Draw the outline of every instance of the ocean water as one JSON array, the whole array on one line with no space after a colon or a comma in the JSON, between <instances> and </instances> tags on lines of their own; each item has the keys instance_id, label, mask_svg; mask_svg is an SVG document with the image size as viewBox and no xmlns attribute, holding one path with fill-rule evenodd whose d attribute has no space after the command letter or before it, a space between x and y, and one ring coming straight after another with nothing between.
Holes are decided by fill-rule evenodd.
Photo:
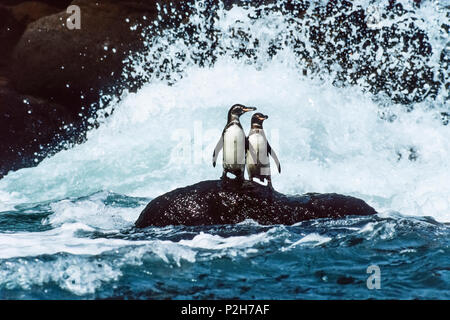
<instances>
[{"instance_id":1,"label":"ocean water","mask_svg":"<svg viewBox=\"0 0 450 320\"><path fill-rule=\"evenodd\" d=\"M137 92L126 92L96 114L101 126L90 131L86 142L58 153L34 167L11 172L0 180L0 299L219 299L230 298L259 299L450 299L450 127L445 123L450 110L446 85L448 81L448 6L438 1L425 1L419 6L407 1L400 1L404 11L381 6L371 1L357 1L351 8L341 8L318 22L317 13L325 6L321 1L298 8L285 8L283 0L274 5L209 8L207 1L199 1L193 6L187 27L158 30L164 20L178 15L169 8L161 8L159 22L141 30L149 50L131 55L126 62L124 81L139 83ZM273 173L273 186L282 193L335 192L359 197L379 211L378 215L335 220L319 219L288 226L279 225L263 226L251 220L235 225L135 229L134 223L148 202L162 193L203 180L215 179L221 175L221 164L214 169L210 162L213 149L225 124L228 109L234 102L254 106L270 117L265 123L266 133L281 162L283 174ZM354 34L342 31L342 14L350 15L365 11L370 27L362 34L355 19L348 27ZM369 266L377 266L380 271L380 289L368 289ZM427 36L424 42L416 43L416 35L421 32ZM240 121L248 129L250 116L244 115ZM315 27L325 33L319 42ZM412 76L417 83L411 87Z\"/></svg>"}]
</instances>

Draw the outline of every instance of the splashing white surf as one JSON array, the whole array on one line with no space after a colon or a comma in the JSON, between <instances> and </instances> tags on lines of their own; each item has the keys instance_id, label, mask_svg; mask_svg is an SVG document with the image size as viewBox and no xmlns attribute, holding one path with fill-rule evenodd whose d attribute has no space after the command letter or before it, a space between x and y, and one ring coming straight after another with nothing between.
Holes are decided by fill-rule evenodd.
<instances>
[{"instance_id":1,"label":"splashing white surf","mask_svg":"<svg viewBox=\"0 0 450 320\"><path fill-rule=\"evenodd\" d=\"M450 221L450 147L449 128L441 125L432 112L417 109L408 113L402 111L400 106L392 106L398 118L393 122L382 121L378 115L379 108L368 96L351 89L343 89L301 78L287 66L275 61L261 70L228 60L207 69L196 67L189 71L189 75L173 86L157 83L147 85L136 94L130 94L118 105L114 114L97 130L90 132L88 141L70 150L64 151L42 162L38 167L19 170L0 180L1 193L13 195L5 205L23 202L33 202L86 195L103 189L134 196L154 197L175 188L206 179L214 179L220 176L220 165L214 169L210 163L210 155L224 125L228 107L236 102L257 106L259 110L270 116L265 125L266 131L279 139L275 146L282 163L283 173L273 177L275 188L284 193L323 192L337 192L361 197L379 210L395 210L404 214L432 216L441 221ZM412 146L417 150L418 158L414 161L408 160L408 151ZM244 127L248 129L249 119L244 115L242 121Z\"/></svg>"},{"instance_id":2,"label":"splashing white surf","mask_svg":"<svg viewBox=\"0 0 450 320\"><path fill-rule=\"evenodd\" d=\"M308 23L317 21L268 10L255 20L255 8L234 7L228 11L222 8L217 12L216 27L220 33L219 46L225 51L211 67L200 67L192 57L203 52L197 42L189 44L180 40L176 30L167 30L150 42L148 51L141 54L139 59L129 58L135 67L134 73L145 73L150 79L137 93L129 94L114 107L115 112L96 129L88 133L88 142L57 154L35 167L12 172L0 181L0 211L9 210L18 204L81 197L103 190L134 196L155 197L174 188L221 176L220 165L213 169L211 163L211 152L225 124L228 108L236 102L257 106L259 111L270 115L264 126L268 136L282 163L283 173L273 177L275 188L284 193L323 192L336 192L360 197L380 211L397 211L407 215L431 216L440 221L450 221L450 128L441 124L438 111L430 109L430 101L415 105L413 112L406 112L405 106L374 102L373 95L360 92L369 83L362 83L346 88L337 88L328 81L316 81L301 75L304 66L295 54L292 42L277 41L282 47L273 58L266 53L273 40L285 39L291 30L296 40L305 42L305 50L313 55L313 46L308 41ZM447 44L441 25L447 21L443 7L427 1L417 9L412 2L402 1L407 12L402 21L397 21L399 28L408 31L408 21L413 21L426 32L433 49L431 57L419 61L439 70L439 54ZM170 68L165 73L180 80L171 85L145 70L146 63L162 64L166 58L182 65L178 71ZM202 13L192 14L190 22L202 36L198 41L209 41L205 36L209 23ZM415 53L411 48L405 54L400 44L391 48L393 56L404 54L394 64L404 64ZM237 59L234 55L241 46L254 50L254 59ZM232 29L244 31L252 37L249 41L233 35ZM446 92L444 87L436 101L440 108L445 107ZM396 116L392 123L379 118L381 112ZM356 1L354 8L371 6L372 1ZM247 131L250 116L244 115L241 120ZM96 211L94 207L79 203L81 210ZM130 220L130 213L125 209L124 225ZM154 56L160 47L165 54ZM259 42L258 48L251 45L256 38ZM320 60L313 56L315 62L320 68ZM76 206L65 212L73 214ZM185 58L179 58L180 53L186 53ZM307 13L313 17L311 7Z\"/></svg>"}]
</instances>

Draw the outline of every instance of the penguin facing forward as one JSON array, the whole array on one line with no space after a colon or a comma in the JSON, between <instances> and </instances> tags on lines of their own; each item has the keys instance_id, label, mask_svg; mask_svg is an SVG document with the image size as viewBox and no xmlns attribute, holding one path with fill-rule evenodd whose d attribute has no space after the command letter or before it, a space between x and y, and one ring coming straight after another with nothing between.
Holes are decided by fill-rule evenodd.
<instances>
[{"instance_id":1,"label":"penguin facing forward","mask_svg":"<svg viewBox=\"0 0 450 320\"><path fill-rule=\"evenodd\" d=\"M229 109L227 123L217 144L214 150L213 157L213 166L215 167L218 154L223 147L223 173L221 179L225 179L228 172L234 174L237 180L244 180L245 160L247 146L245 134L240 122L240 116L247 112L256 110L256 107L249 107L239 104L235 104Z\"/></svg>"},{"instance_id":2,"label":"penguin facing forward","mask_svg":"<svg viewBox=\"0 0 450 320\"><path fill-rule=\"evenodd\" d=\"M271 147L266 137L263 127L264 120L268 119L268 116L261 113L256 113L252 116L251 123L251 128L247 140L248 140L247 153L247 170L250 182L253 178L257 178L263 182L266 178L268 182L268 187L273 188L271 180L270 163L269 154L273 158L277 166L278 172L281 173L281 165L275 152Z\"/></svg>"}]
</instances>

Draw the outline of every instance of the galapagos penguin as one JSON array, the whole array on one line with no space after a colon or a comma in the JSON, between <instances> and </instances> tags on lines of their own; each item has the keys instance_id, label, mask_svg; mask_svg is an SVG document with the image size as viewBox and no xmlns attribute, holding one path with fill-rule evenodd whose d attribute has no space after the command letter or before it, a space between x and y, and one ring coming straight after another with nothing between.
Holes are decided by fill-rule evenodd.
<instances>
[{"instance_id":1,"label":"galapagos penguin","mask_svg":"<svg viewBox=\"0 0 450 320\"><path fill-rule=\"evenodd\" d=\"M221 179L225 179L228 172L234 174L237 180L244 180L245 158L247 147L245 134L239 119L241 115L247 112L256 110L256 107L249 107L239 104L235 104L229 109L227 123L217 144L214 150L213 157L213 166L215 167L218 154L223 147L223 173Z\"/></svg>"},{"instance_id":2,"label":"galapagos penguin","mask_svg":"<svg viewBox=\"0 0 450 320\"><path fill-rule=\"evenodd\" d=\"M248 135L247 158L247 170L250 182L253 178L257 178L263 182L266 178L268 182L268 187L273 188L271 180L270 163L269 154L273 158L277 166L279 173L281 173L281 167L277 155L268 142L263 129L263 124L264 120L268 119L268 116L261 113L256 113L252 116L251 123L251 128Z\"/></svg>"}]
</instances>

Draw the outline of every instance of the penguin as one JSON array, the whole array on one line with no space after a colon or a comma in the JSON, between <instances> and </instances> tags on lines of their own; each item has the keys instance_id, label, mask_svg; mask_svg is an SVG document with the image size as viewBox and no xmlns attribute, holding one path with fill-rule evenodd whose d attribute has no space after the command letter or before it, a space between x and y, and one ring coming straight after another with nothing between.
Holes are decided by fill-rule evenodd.
<instances>
[{"instance_id":1,"label":"penguin","mask_svg":"<svg viewBox=\"0 0 450 320\"><path fill-rule=\"evenodd\" d=\"M253 178L257 178L263 182L266 178L268 182L268 187L273 188L271 180L270 163L269 154L273 158L277 166L278 172L281 173L281 168L280 163L276 154L269 144L263 129L263 122L269 117L260 113L256 113L252 116L251 123L251 128L247 140L247 152L246 159L248 176L250 181L253 181Z\"/></svg>"},{"instance_id":2,"label":"penguin","mask_svg":"<svg viewBox=\"0 0 450 320\"><path fill-rule=\"evenodd\" d=\"M240 116L247 112L256 110L256 107L249 107L239 104L235 104L229 109L227 124L222 133L221 137L216 146L213 153L213 166L215 167L218 154L223 147L223 173L221 179L224 180L228 172L234 174L237 180L244 180L245 162L245 158L247 147L247 142L245 134L240 122Z\"/></svg>"}]
</instances>

